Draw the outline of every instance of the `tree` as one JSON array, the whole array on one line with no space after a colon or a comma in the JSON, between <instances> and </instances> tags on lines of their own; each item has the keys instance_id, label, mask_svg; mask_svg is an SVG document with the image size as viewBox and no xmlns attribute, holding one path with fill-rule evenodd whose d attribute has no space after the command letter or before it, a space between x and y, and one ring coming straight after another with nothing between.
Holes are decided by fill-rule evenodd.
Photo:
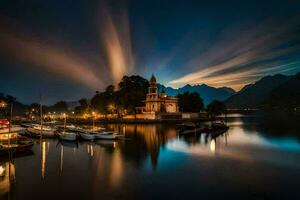
<instances>
[{"instance_id":1,"label":"tree","mask_svg":"<svg viewBox=\"0 0 300 200\"><path fill-rule=\"evenodd\" d=\"M215 100L213 101L209 104L208 103L207 110L208 112L211 117L215 117L222 114L226 114L227 110L226 106L223 102Z\"/></svg>"},{"instance_id":2,"label":"tree","mask_svg":"<svg viewBox=\"0 0 300 200\"><path fill-rule=\"evenodd\" d=\"M115 92L115 86L111 85L109 85L105 90L104 92L96 92L96 94L91 100L91 106L92 106L94 110L98 111L98 112L106 114L111 113L112 110L110 109L109 108L110 105L115 105L115 101L116 97Z\"/></svg>"},{"instance_id":3,"label":"tree","mask_svg":"<svg viewBox=\"0 0 300 200\"><path fill-rule=\"evenodd\" d=\"M179 107L182 112L200 112L204 107L203 100L198 93L194 92L192 93L186 92L183 94L179 94L178 97L178 101Z\"/></svg>"},{"instance_id":4,"label":"tree","mask_svg":"<svg viewBox=\"0 0 300 200\"><path fill-rule=\"evenodd\" d=\"M64 101L60 101L58 102L53 105L48 107L47 109L45 107L45 110L49 110L47 111L54 112L63 113L68 111L68 104Z\"/></svg>"},{"instance_id":5,"label":"tree","mask_svg":"<svg viewBox=\"0 0 300 200\"><path fill-rule=\"evenodd\" d=\"M113 113L122 114L125 110L129 113L135 112L135 107L143 105L143 101L146 95L148 86L148 81L140 76L124 76L118 85L120 89L116 90L115 86L110 85L106 88L104 92L96 92L95 96L91 100L91 104L93 108L99 112L104 114Z\"/></svg>"},{"instance_id":6,"label":"tree","mask_svg":"<svg viewBox=\"0 0 300 200\"><path fill-rule=\"evenodd\" d=\"M143 101L145 98L149 85L148 80L145 79L139 76L138 76L132 75L134 76L124 76L119 84L119 89L116 94L117 96L117 100L116 105L117 103L118 108L126 109L128 112L135 113L135 109L137 106L141 106L143 105Z\"/></svg>"},{"instance_id":7,"label":"tree","mask_svg":"<svg viewBox=\"0 0 300 200\"><path fill-rule=\"evenodd\" d=\"M82 114L89 111L89 105L88 100L83 98L84 99L81 99L79 100L80 106L75 107L75 112L79 114Z\"/></svg>"}]
</instances>

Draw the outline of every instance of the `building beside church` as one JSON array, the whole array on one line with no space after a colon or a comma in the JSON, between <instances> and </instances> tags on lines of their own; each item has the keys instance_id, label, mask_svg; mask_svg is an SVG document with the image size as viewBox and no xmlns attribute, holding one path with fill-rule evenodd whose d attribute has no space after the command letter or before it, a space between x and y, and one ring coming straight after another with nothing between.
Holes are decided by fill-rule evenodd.
<instances>
[{"instance_id":1,"label":"building beside church","mask_svg":"<svg viewBox=\"0 0 300 200\"><path fill-rule=\"evenodd\" d=\"M158 88L156 78L152 75L149 82L149 86L147 96L146 94L145 106L136 108L137 112L137 113L142 114L141 118L147 119L151 119L172 118L177 118L179 114L178 102L178 98L177 97L173 97L167 96L165 92L163 90L159 95Z\"/></svg>"}]
</instances>

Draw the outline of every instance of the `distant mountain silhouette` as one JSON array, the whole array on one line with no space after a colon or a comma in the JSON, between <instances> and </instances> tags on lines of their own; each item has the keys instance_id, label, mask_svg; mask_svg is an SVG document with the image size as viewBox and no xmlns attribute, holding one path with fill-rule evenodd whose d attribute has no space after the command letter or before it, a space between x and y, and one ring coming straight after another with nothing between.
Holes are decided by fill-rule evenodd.
<instances>
[{"instance_id":1,"label":"distant mountain silhouette","mask_svg":"<svg viewBox=\"0 0 300 200\"><path fill-rule=\"evenodd\" d=\"M187 92L194 92L199 93L202 98L204 102L205 105L209 104L211 101L216 100L224 101L225 100L232 95L236 93L232 88L225 87L219 88L212 87L205 84L200 85L196 85L192 86L188 84L183 87L176 89L175 89L171 87L166 87L162 85L158 84L159 91L160 93L163 89L165 91L167 95L172 96L176 96L179 94L181 94Z\"/></svg>"},{"instance_id":2,"label":"distant mountain silhouette","mask_svg":"<svg viewBox=\"0 0 300 200\"><path fill-rule=\"evenodd\" d=\"M287 76L279 74L271 76L267 76L252 84L247 85L238 92L230 97L225 101L226 105L230 108L258 108L263 107L269 105L275 105L274 97L276 98L277 103L282 101L286 98L293 96L299 88L299 79L300 73L294 76Z\"/></svg>"},{"instance_id":3,"label":"distant mountain silhouette","mask_svg":"<svg viewBox=\"0 0 300 200\"><path fill-rule=\"evenodd\" d=\"M288 80L271 91L271 92L264 102L266 106L273 107L287 108L291 108L300 107L300 72L294 76L291 76L289 80Z\"/></svg>"}]
</instances>

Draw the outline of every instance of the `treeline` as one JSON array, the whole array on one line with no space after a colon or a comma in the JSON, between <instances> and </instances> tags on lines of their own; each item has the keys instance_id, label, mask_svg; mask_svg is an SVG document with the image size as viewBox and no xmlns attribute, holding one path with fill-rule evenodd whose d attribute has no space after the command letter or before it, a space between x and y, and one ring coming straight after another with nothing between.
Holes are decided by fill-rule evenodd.
<instances>
[{"instance_id":1,"label":"treeline","mask_svg":"<svg viewBox=\"0 0 300 200\"><path fill-rule=\"evenodd\" d=\"M89 101L86 99L80 99L80 106L76 107L75 110L76 114L90 113L94 111L99 113L108 114L135 114L136 107L145 105L144 101L148 90L149 84L148 80L143 78L139 76L124 76L118 85L118 90L113 85L109 85L104 92L96 92L95 96ZM180 112L198 112L206 110L204 106L203 100L199 94L195 92L190 93L186 92L178 95L178 104ZM207 106L207 110L211 113L220 114L225 112L226 110L225 104L219 101L213 101Z\"/></svg>"},{"instance_id":2,"label":"treeline","mask_svg":"<svg viewBox=\"0 0 300 200\"><path fill-rule=\"evenodd\" d=\"M75 108L75 112L78 114L88 113L93 111L105 114L131 114L135 113L135 108L139 106L144 106L143 100L145 99L149 85L148 80L136 75L132 76L124 76L118 85L118 90L114 85L110 85L102 92L97 91L93 98L89 101L86 99L81 99L79 102L81 105Z\"/></svg>"},{"instance_id":3,"label":"treeline","mask_svg":"<svg viewBox=\"0 0 300 200\"><path fill-rule=\"evenodd\" d=\"M40 104L38 103L33 103L29 105L24 104L18 101L16 97L10 95L6 95L6 97L4 94L0 93L0 117L4 118L9 116L12 108L13 114L13 115L18 116L35 115L39 115L40 113ZM51 106L43 105L43 112L46 113L51 112L55 112L59 113L68 112L68 104L64 101L60 101Z\"/></svg>"},{"instance_id":4,"label":"treeline","mask_svg":"<svg viewBox=\"0 0 300 200\"><path fill-rule=\"evenodd\" d=\"M6 95L6 97L4 94L0 93L0 118L5 118L9 116L10 115L11 107L12 105L13 107L14 113L17 115L25 115L28 109L28 105L26 105L17 101L17 98L10 95Z\"/></svg>"},{"instance_id":5,"label":"treeline","mask_svg":"<svg viewBox=\"0 0 300 200\"><path fill-rule=\"evenodd\" d=\"M79 100L79 106L75 107L74 114L83 114L87 113L89 114L93 112L105 114L117 114L121 115L126 114L135 114L136 110L136 107L145 105L144 101L148 90L149 84L148 80L136 75L124 76L117 86L110 85L102 92L96 91L96 94L90 99L83 99ZM203 100L199 94L195 92L192 93L187 92L178 95L178 101L180 112L199 112L205 110ZM38 115L40 112L40 103L33 103L30 105L26 105L19 103L15 97L0 95L0 99L8 103L13 102L14 106L14 113L18 115ZM64 101L60 101L50 106L43 105L43 113L60 114L58 113L71 112L68 108L68 103ZM225 105L219 101L212 101L207 107L208 111L217 113L226 111ZM8 112L8 105L5 110Z\"/></svg>"}]
</instances>

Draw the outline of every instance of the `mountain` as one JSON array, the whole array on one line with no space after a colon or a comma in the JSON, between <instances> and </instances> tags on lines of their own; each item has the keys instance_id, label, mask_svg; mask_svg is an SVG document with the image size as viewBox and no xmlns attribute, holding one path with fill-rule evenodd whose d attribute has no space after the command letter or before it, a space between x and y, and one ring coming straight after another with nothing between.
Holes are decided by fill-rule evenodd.
<instances>
[{"instance_id":1,"label":"mountain","mask_svg":"<svg viewBox=\"0 0 300 200\"><path fill-rule=\"evenodd\" d=\"M299 73L292 77L284 83L272 90L268 97L265 101L264 103L268 106L275 107L280 107L291 108L300 107L300 71Z\"/></svg>"},{"instance_id":2,"label":"mountain","mask_svg":"<svg viewBox=\"0 0 300 200\"><path fill-rule=\"evenodd\" d=\"M179 94L181 94L187 92L195 92L199 94L203 99L205 105L209 104L212 100L218 100L223 101L227 99L229 97L236 93L232 88L225 87L219 88L212 87L205 84L200 85L196 85L192 86L188 84L183 87L176 89L175 89L171 87L166 87L162 85L159 84L158 87L160 93L163 89L165 91L167 95L172 96L176 96Z\"/></svg>"},{"instance_id":3,"label":"mountain","mask_svg":"<svg viewBox=\"0 0 300 200\"><path fill-rule=\"evenodd\" d=\"M238 92L230 97L225 101L226 105L230 108L258 108L265 104L267 99L269 98L273 90L287 82L291 77L292 76L287 76L279 74L276 75L263 77L263 78L253 84L247 85L242 89ZM294 86L293 88L290 89L294 89Z\"/></svg>"}]
</instances>

